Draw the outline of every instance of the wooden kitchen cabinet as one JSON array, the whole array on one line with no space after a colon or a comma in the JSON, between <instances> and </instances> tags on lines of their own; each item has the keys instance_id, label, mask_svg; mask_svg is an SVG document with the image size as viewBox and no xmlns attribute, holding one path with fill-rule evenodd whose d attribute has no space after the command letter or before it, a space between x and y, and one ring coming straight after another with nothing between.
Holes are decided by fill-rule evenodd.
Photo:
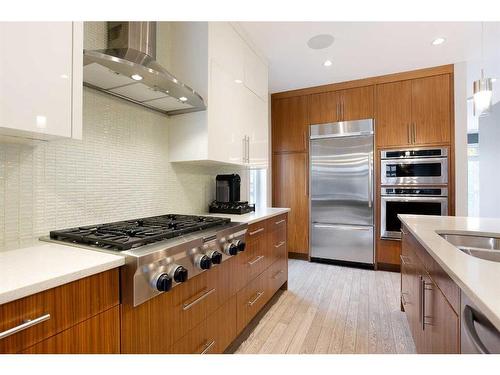
<instances>
[{"instance_id":1,"label":"wooden kitchen cabinet","mask_svg":"<svg viewBox=\"0 0 500 375\"><path fill-rule=\"evenodd\" d=\"M342 93L342 117L341 121L346 121L368 119L373 118L374 112L374 90L373 86L368 86L364 87L361 87L343 90Z\"/></svg>"},{"instance_id":2,"label":"wooden kitchen cabinet","mask_svg":"<svg viewBox=\"0 0 500 375\"><path fill-rule=\"evenodd\" d=\"M308 148L309 129L308 108L308 96L301 96L299 97L285 98L272 101L272 149L273 153L282 152L305 152Z\"/></svg>"},{"instance_id":3,"label":"wooden kitchen cabinet","mask_svg":"<svg viewBox=\"0 0 500 375\"><path fill-rule=\"evenodd\" d=\"M376 143L378 147L390 147L410 144L411 105L412 89L412 83L409 81L401 81L382 84L376 86Z\"/></svg>"},{"instance_id":4,"label":"wooden kitchen cabinet","mask_svg":"<svg viewBox=\"0 0 500 375\"><path fill-rule=\"evenodd\" d=\"M287 207L291 209L288 216L287 244L289 252L309 255L309 195L308 154L304 153L292 153L290 154L273 154L273 206L278 207Z\"/></svg>"},{"instance_id":5,"label":"wooden kitchen cabinet","mask_svg":"<svg viewBox=\"0 0 500 375\"><path fill-rule=\"evenodd\" d=\"M452 94L449 74L439 75L412 80L412 121L414 128L414 140L413 144L418 145L441 144L450 142L451 132L451 128Z\"/></svg>"},{"instance_id":6,"label":"wooden kitchen cabinet","mask_svg":"<svg viewBox=\"0 0 500 375\"><path fill-rule=\"evenodd\" d=\"M310 95L309 118L310 124L320 124L341 121L341 114L340 110L342 101L341 91L333 91Z\"/></svg>"},{"instance_id":7,"label":"wooden kitchen cabinet","mask_svg":"<svg viewBox=\"0 0 500 375\"><path fill-rule=\"evenodd\" d=\"M431 275L436 273L436 266L432 266L433 270L429 270L426 261L422 258L422 254L427 252L409 232L407 228L403 227L402 232L401 295L401 303L407 317L414 342L418 353L448 354L456 354L460 352L459 341L459 331L460 325L458 315Z\"/></svg>"},{"instance_id":8,"label":"wooden kitchen cabinet","mask_svg":"<svg viewBox=\"0 0 500 375\"><path fill-rule=\"evenodd\" d=\"M317 124L333 122L344 121L367 119L373 118L374 106L374 90L373 86L367 86L316 94L311 95L310 100L309 114L310 124Z\"/></svg>"},{"instance_id":9,"label":"wooden kitchen cabinet","mask_svg":"<svg viewBox=\"0 0 500 375\"><path fill-rule=\"evenodd\" d=\"M83 85L83 22L0 22L0 103L0 135L11 136L19 138L47 140L58 138L82 138Z\"/></svg>"},{"instance_id":10,"label":"wooden kitchen cabinet","mask_svg":"<svg viewBox=\"0 0 500 375\"><path fill-rule=\"evenodd\" d=\"M451 100L451 82L450 73L410 80L379 84L376 88L376 141L377 147L395 147L422 146L436 144L449 144L451 137L451 113L452 109Z\"/></svg>"},{"instance_id":11,"label":"wooden kitchen cabinet","mask_svg":"<svg viewBox=\"0 0 500 375\"><path fill-rule=\"evenodd\" d=\"M81 332L94 332L98 330L114 333L114 326L107 326L111 319L97 319L88 326L76 328L68 333L69 329L119 305L119 283L118 270L114 269L85 278L17 300L4 304L0 306L0 333L17 326L29 319L34 320L41 317L46 317L47 319L29 328L0 340L0 353L18 353L51 337L55 337L62 332L66 332L63 336L50 343L41 344L40 348L49 351L54 351L60 348L66 350L85 350L89 343L80 340L86 340L86 336ZM95 343L105 348L110 347L103 341ZM110 336L108 340L114 340Z\"/></svg>"}]
</instances>

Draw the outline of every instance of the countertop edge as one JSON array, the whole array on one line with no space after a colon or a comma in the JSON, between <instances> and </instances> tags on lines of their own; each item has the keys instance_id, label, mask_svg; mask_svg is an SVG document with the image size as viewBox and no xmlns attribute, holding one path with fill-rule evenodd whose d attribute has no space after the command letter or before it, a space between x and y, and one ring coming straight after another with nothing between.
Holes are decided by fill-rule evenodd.
<instances>
[{"instance_id":1,"label":"countertop edge","mask_svg":"<svg viewBox=\"0 0 500 375\"><path fill-rule=\"evenodd\" d=\"M483 301L470 286L465 283L443 260L435 251L418 233L412 226L412 224L407 222L404 216L398 215L398 217L407 227L411 233L438 264L466 294L477 306L495 326L500 331L500 316L487 305ZM439 236L435 230L434 235ZM440 229L438 231L446 231Z\"/></svg>"},{"instance_id":2,"label":"countertop edge","mask_svg":"<svg viewBox=\"0 0 500 375\"><path fill-rule=\"evenodd\" d=\"M81 279L87 277L119 267L125 264L125 258L113 260L85 269L66 274L35 283L30 285L26 285L22 287L5 292L0 294L0 305L2 305L26 297Z\"/></svg>"}]
</instances>

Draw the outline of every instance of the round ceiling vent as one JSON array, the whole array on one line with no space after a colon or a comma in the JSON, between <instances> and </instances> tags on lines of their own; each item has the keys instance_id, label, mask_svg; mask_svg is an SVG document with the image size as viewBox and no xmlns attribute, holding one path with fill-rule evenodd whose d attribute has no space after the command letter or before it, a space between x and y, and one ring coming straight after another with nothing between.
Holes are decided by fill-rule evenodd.
<instances>
[{"instance_id":1,"label":"round ceiling vent","mask_svg":"<svg viewBox=\"0 0 500 375\"><path fill-rule=\"evenodd\" d=\"M326 48L332 45L334 41L334 37L332 35L328 34L321 34L314 36L308 40L307 44L309 48L317 50Z\"/></svg>"}]
</instances>

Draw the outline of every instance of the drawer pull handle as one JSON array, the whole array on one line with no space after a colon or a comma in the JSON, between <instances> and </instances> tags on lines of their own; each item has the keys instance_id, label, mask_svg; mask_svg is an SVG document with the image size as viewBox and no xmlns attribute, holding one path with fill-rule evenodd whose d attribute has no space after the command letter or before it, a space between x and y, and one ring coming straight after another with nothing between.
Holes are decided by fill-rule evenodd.
<instances>
[{"instance_id":1,"label":"drawer pull handle","mask_svg":"<svg viewBox=\"0 0 500 375\"><path fill-rule=\"evenodd\" d=\"M248 306L252 306L261 298L264 293L264 291L261 291L257 293L256 297L252 300L248 302Z\"/></svg>"},{"instance_id":2,"label":"drawer pull handle","mask_svg":"<svg viewBox=\"0 0 500 375\"><path fill-rule=\"evenodd\" d=\"M255 264L261 260L264 259L265 256L261 255L257 257L253 260L247 263L251 266Z\"/></svg>"},{"instance_id":3,"label":"drawer pull handle","mask_svg":"<svg viewBox=\"0 0 500 375\"><path fill-rule=\"evenodd\" d=\"M201 352L200 354L206 354L215 344L215 340L213 340L204 346L206 347Z\"/></svg>"},{"instance_id":4,"label":"drawer pull handle","mask_svg":"<svg viewBox=\"0 0 500 375\"><path fill-rule=\"evenodd\" d=\"M190 308L194 306L213 293L214 293L216 289L214 288L213 288L203 294L199 297L197 298L193 301L189 303L185 303L183 306L183 310L185 311L190 309Z\"/></svg>"},{"instance_id":5,"label":"drawer pull handle","mask_svg":"<svg viewBox=\"0 0 500 375\"><path fill-rule=\"evenodd\" d=\"M401 263L406 266L411 266L411 263L407 261L408 256L407 258L407 256L400 255Z\"/></svg>"},{"instance_id":6,"label":"drawer pull handle","mask_svg":"<svg viewBox=\"0 0 500 375\"><path fill-rule=\"evenodd\" d=\"M281 277L281 276L284 272L284 270L281 270L277 272L273 277L273 279L277 279Z\"/></svg>"},{"instance_id":7,"label":"drawer pull handle","mask_svg":"<svg viewBox=\"0 0 500 375\"><path fill-rule=\"evenodd\" d=\"M285 241L281 241L279 244L275 245L275 248L278 248L284 245L285 243Z\"/></svg>"},{"instance_id":8,"label":"drawer pull handle","mask_svg":"<svg viewBox=\"0 0 500 375\"><path fill-rule=\"evenodd\" d=\"M250 237L251 236L264 231L264 228L260 228L254 231L250 232L249 233Z\"/></svg>"},{"instance_id":9,"label":"drawer pull handle","mask_svg":"<svg viewBox=\"0 0 500 375\"><path fill-rule=\"evenodd\" d=\"M35 319L30 320L26 320L21 324L17 326L2 332L0 332L0 339L3 339L19 332L25 330L38 324L48 320L51 318L50 314L46 314L44 315L39 317Z\"/></svg>"},{"instance_id":10,"label":"drawer pull handle","mask_svg":"<svg viewBox=\"0 0 500 375\"><path fill-rule=\"evenodd\" d=\"M277 221L276 220L275 225L278 225L285 222L287 220L283 219L281 220Z\"/></svg>"}]
</instances>

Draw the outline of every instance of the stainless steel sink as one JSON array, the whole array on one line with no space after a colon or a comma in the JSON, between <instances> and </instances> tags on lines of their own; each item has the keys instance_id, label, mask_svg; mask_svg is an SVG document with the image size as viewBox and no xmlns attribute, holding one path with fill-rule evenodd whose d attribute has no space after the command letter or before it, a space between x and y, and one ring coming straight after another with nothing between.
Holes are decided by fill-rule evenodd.
<instances>
[{"instance_id":1,"label":"stainless steel sink","mask_svg":"<svg viewBox=\"0 0 500 375\"><path fill-rule=\"evenodd\" d=\"M491 261L500 262L500 237L493 237L474 235L465 235L459 234L441 233L440 236L466 254L479 258Z\"/></svg>"}]
</instances>

